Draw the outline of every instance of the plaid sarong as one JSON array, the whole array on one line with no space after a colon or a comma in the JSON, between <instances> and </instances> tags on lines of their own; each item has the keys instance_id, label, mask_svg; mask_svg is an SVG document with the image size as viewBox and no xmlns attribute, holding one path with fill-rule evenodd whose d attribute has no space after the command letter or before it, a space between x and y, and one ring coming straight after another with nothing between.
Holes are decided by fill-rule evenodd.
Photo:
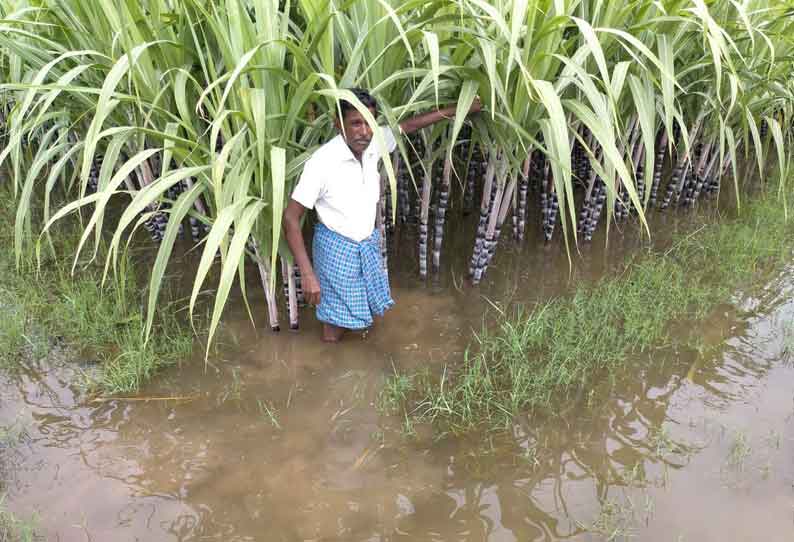
<instances>
[{"instance_id":1,"label":"plaid sarong","mask_svg":"<svg viewBox=\"0 0 794 542\"><path fill-rule=\"evenodd\" d=\"M387 277L382 266L380 251L380 232L376 229L370 237L360 242L356 242L332 231L321 223L317 223L313 239L313 252L314 268L320 284L321 298L316 313L318 320L348 329L363 329L372 325L374 315L381 315L394 304L391 296Z\"/></svg>"}]
</instances>

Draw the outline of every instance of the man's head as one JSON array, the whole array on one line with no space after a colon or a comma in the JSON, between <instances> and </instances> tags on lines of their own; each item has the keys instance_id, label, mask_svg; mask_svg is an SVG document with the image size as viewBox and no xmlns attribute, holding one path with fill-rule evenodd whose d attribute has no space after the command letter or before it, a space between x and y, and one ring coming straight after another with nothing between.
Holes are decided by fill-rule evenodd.
<instances>
[{"instance_id":1,"label":"man's head","mask_svg":"<svg viewBox=\"0 0 794 542\"><path fill-rule=\"evenodd\" d=\"M353 104L345 100L340 100L340 110L341 118L337 117L335 121L336 127L342 134L346 142L355 156L360 159L362 153L369 145L372 138L372 130L366 120L356 108ZM377 114L377 104L374 98L365 90L359 88L349 89L361 103L370 110L374 118Z\"/></svg>"}]
</instances>

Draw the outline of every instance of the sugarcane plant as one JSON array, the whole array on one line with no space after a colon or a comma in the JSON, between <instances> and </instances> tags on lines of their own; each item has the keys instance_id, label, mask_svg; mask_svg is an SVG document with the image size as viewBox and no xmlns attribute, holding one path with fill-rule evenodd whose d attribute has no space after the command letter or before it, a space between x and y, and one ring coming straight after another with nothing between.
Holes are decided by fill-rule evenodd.
<instances>
[{"instance_id":1,"label":"sugarcane plant","mask_svg":"<svg viewBox=\"0 0 794 542\"><path fill-rule=\"evenodd\" d=\"M334 134L333 122L343 98L360 107L348 88L368 87L379 102L381 116L366 121L397 127L400 120L429 108L458 103L456 118L412 138L398 137L398 151L383 160L382 197L378 210L384 267L395 244L406 244L417 256L421 277L440 274L444 243L464 230L447 231L448 216L457 213L474 222L468 270L472 284L481 283L505 238L553 241L557 231L570 258L577 243L591 241L598 228L632 220L647 236L652 233L651 209L690 208L729 185L738 202L741 180L787 176L794 96L791 80L794 9L784 2L771 5L764 1L642 0L626 3L591 0L352 0L343 3L323 0L117 0L0 0L0 118L4 129L0 161L17 202L14 239L18 259L28 245L44 246L55 222L78 213L83 229L74 262L83 254L104 259L106 277L118 271L119 256L142 228L154 240L156 256L148 275L148 306L143 333L150 334L160 291L179 238L196 247L196 272L188 304L192 315L210 276L218 276L212 300L208 348L235 283L250 314L245 273L257 273L270 328L277 331L283 311L291 328L299 327L300 279L281 233L281 213L309 155ZM464 114L478 95L484 112L468 119ZM33 223L33 208L42 208L43 224ZM788 204L783 182L778 187L782 206Z\"/></svg>"}]
</instances>

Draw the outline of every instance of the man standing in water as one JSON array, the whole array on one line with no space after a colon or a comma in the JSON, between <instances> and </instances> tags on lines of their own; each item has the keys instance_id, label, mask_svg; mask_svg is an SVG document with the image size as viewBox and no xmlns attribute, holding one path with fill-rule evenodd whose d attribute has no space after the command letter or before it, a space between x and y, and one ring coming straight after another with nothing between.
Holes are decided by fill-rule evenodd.
<instances>
[{"instance_id":1,"label":"man standing in water","mask_svg":"<svg viewBox=\"0 0 794 542\"><path fill-rule=\"evenodd\" d=\"M284 214L283 225L287 242L301 273L301 281L306 302L317 307L317 318L323 322L323 341L338 343L345 331L365 329L372 325L373 315L381 315L393 305L387 277L382 267L380 257L380 233L375 227L376 210L380 197L380 177L378 167L381 156L371 128L359 111L349 102L342 100L340 104L340 116L335 119L338 135L318 149L307 161ZM455 117L456 107L448 107L411 118L398 124L401 134L408 134L437 122ZM319 219L313 238L313 266L309 259L301 232L301 219L306 210L316 208ZM376 117L378 104L366 90L351 89L356 98ZM378 127L386 144L386 152L392 152L396 147L395 135L389 127ZM476 98L469 113L480 111L480 102Z\"/></svg>"}]
</instances>

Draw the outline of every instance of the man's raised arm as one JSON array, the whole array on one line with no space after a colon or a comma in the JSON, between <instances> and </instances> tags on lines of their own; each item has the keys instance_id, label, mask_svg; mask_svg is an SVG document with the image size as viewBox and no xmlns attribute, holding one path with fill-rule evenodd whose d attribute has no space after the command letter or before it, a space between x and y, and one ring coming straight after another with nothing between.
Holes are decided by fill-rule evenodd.
<instances>
[{"instance_id":1,"label":"man's raised arm","mask_svg":"<svg viewBox=\"0 0 794 542\"><path fill-rule=\"evenodd\" d=\"M400 130L404 134L409 134L418 130L436 123L443 120L454 119L457 107L455 106L448 107L415 116L399 123ZM468 114L478 113L481 109L481 103L478 97L474 99Z\"/></svg>"}]
</instances>

